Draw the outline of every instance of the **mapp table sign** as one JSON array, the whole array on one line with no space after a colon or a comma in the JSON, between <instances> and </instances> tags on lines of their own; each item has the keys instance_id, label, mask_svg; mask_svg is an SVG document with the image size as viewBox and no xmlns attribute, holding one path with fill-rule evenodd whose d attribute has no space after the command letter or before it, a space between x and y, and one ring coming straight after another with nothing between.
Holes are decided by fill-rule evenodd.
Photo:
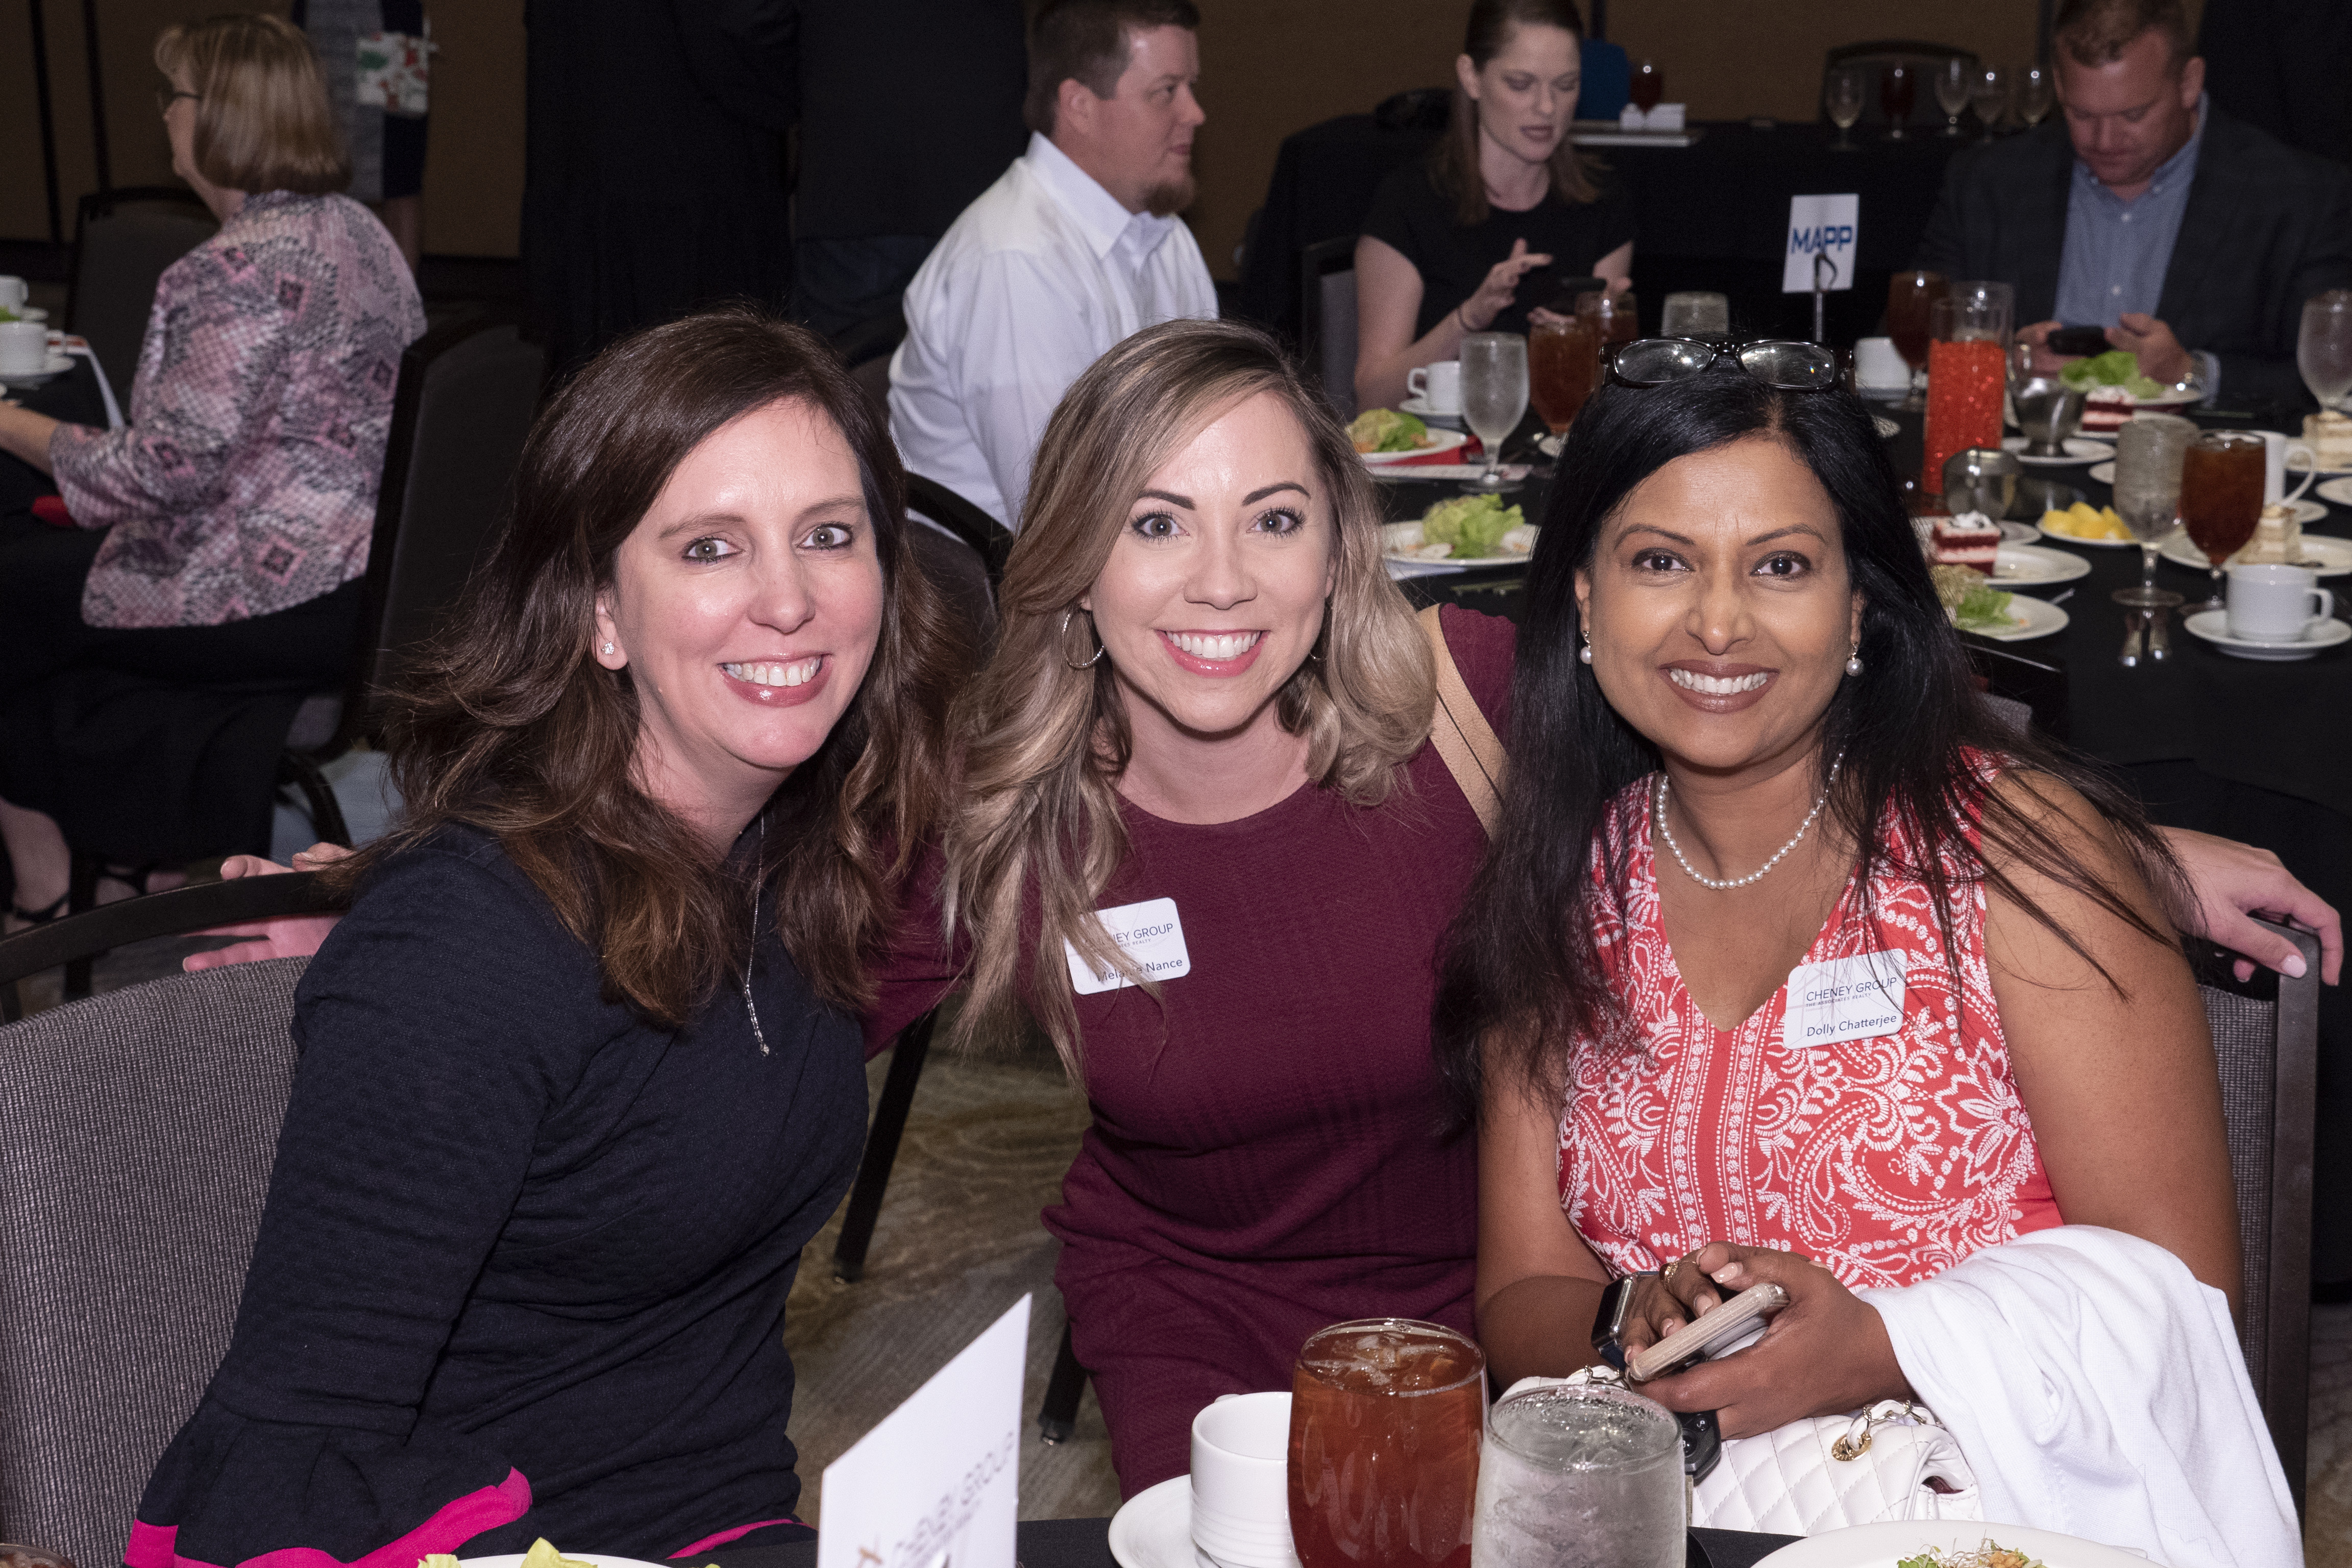
<instances>
[{"instance_id":1,"label":"mapp table sign","mask_svg":"<svg viewBox=\"0 0 2352 1568\"><path fill-rule=\"evenodd\" d=\"M816 1568L1015 1568L1015 1525L1018 1510L1018 1436L1032 1298L1027 1295L823 1472Z\"/></svg>"},{"instance_id":2,"label":"mapp table sign","mask_svg":"<svg viewBox=\"0 0 2352 1568\"><path fill-rule=\"evenodd\" d=\"M1894 952L1881 952L1795 967L1788 977L1782 1039L1786 1047L1803 1047L1852 1039L1874 1037L1897 1033L1903 1021L1906 982L1903 957Z\"/></svg>"},{"instance_id":3,"label":"mapp table sign","mask_svg":"<svg viewBox=\"0 0 2352 1568\"><path fill-rule=\"evenodd\" d=\"M1858 218L1857 194L1792 196L1784 262L1783 292L1840 291L1853 289ZM1817 284L1815 258L1825 257L1829 264L1819 268L1822 276Z\"/></svg>"},{"instance_id":4,"label":"mapp table sign","mask_svg":"<svg viewBox=\"0 0 2352 1568\"><path fill-rule=\"evenodd\" d=\"M1138 968L1156 983L1188 975L1191 964L1181 921L1173 899L1162 898L1096 911L1097 917L1112 941ZM1134 981L1116 968L1096 965L1066 939L1066 956L1074 988L1079 994L1092 994L1135 984Z\"/></svg>"}]
</instances>

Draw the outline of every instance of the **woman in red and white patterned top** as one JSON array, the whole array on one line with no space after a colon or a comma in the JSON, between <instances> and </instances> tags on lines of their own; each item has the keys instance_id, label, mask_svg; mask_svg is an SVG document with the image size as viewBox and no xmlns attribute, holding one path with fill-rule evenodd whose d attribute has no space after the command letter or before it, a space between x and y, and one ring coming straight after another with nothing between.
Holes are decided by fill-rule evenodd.
<instances>
[{"instance_id":1,"label":"woman in red and white patterned top","mask_svg":"<svg viewBox=\"0 0 2352 1568\"><path fill-rule=\"evenodd\" d=\"M2133 805L2089 766L2028 734L2003 731L1977 699L1864 409L1843 392L1802 390L1800 358L1766 355L1598 393L1573 430L1534 563L1513 694L1513 771L1496 847L1453 934L1438 1011L1441 1050L1481 1110L1480 1336L1500 1377L1565 1373L1596 1359L1586 1329L1612 1277L1639 1275L1623 1344L1635 1350L1749 1284L1778 1281L1791 1298L1756 1347L1642 1385L1671 1408L1717 1411L1730 1437L1911 1394L1881 1318L1856 1290L1917 1285L1977 1252L2063 1222L2127 1233L2167 1249L2235 1304L2240 1256L2216 1067L2192 978L2153 889L2176 877L2168 854Z\"/></svg>"}]
</instances>

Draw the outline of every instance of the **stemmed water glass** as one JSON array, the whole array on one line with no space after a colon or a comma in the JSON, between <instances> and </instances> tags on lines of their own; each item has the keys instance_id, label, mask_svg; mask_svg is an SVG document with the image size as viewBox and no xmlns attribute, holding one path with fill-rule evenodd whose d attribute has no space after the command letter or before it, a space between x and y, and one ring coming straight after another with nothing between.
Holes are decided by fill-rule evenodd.
<instances>
[{"instance_id":1,"label":"stemmed water glass","mask_svg":"<svg viewBox=\"0 0 2352 1568\"><path fill-rule=\"evenodd\" d=\"M2340 412L2352 393L2352 289L2336 289L2315 296L2304 304L2296 352L2297 366L2305 384L2325 410Z\"/></svg>"},{"instance_id":2,"label":"stemmed water glass","mask_svg":"<svg viewBox=\"0 0 2352 1568\"><path fill-rule=\"evenodd\" d=\"M2116 509L2141 547L2143 570L2138 586L2116 590L2112 596L2116 603L2139 610L2158 611L2182 603L2182 595L2154 586L2158 547L2178 524L2184 456L2200 432L2190 421L2173 416L2143 414L2125 423L2116 434L2114 492Z\"/></svg>"},{"instance_id":3,"label":"stemmed water glass","mask_svg":"<svg viewBox=\"0 0 2352 1568\"><path fill-rule=\"evenodd\" d=\"M2038 64L2021 68L2017 75L2019 89L2019 113L2029 128L2037 126L2047 115L2054 103L2054 86L2051 67Z\"/></svg>"},{"instance_id":4,"label":"stemmed water glass","mask_svg":"<svg viewBox=\"0 0 2352 1568\"><path fill-rule=\"evenodd\" d=\"M1990 142L1995 139L1999 124L2006 114L2010 92L2010 80L2007 71L1997 66L1989 66L1977 70L1971 81L1970 105L1984 128L1984 140Z\"/></svg>"},{"instance_id":5,"label":"stemmed water glass","mask_svg":"<svg viewBox=\"0 0 2352 1568\"><path fill-rule=\"evenodd\" d=\"M1459 346L1464 420L1479 437L1486 450L1486 470L1478 479L1465 482L1466 490L1496 495L1519 489L1518 481L1503 477L1500 468L1502 444L1517 428L1528 405L1529 384L1527 339L1518 333L1478 332L1465 335Z\"/></svg>"},{"instance_id":6,"label":"stemmed water glass","mask_svg":"<svg viewBox=\"0 0 2352 1568\"><path fill-rule=\"evenodd\" d=\"M1948 119L1944 135L1955 138L1961 136L1960 120L1969 104L1972 84L1970 67L1965 58L1950 57L1943 61L1934 76L1934 89L1937 101Z\"/></svg>"},{"instance_id":7,"label":"stemmed water glass","mask_svg":"<svg viewBox=\"0 0 2352 1568\"><path fill-rule=\"evenodd\" d=\"M1825 109L1830 118L1838 128L1839 134L1832 150L1857 150L1850 136L1851 127L1858 121L1864 108L1864 84L1862 72L1853 67L1837 67L1827 74L1824 90Z\"/></svg>"}]
</instances>

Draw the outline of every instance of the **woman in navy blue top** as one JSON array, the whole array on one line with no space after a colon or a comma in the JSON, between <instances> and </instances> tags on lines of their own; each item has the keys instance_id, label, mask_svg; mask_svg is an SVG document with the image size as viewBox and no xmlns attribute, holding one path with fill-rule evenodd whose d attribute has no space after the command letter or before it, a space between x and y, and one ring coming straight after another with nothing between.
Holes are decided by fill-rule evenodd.
<instances>
[{"instance_id":1,"label":"woman in navy blue top","mask_svg":"<svg viewBox=\"0 0 2352 1568\"><path fill-rule=\"evenodd\" d=\"M408 813L401 831L341 868L359 895L301 981L293 1030L302 1053L232 1345L201 1405L157 1465L125 1553L131 1568L237 1563L291 1548L375 1568L410 1568L423 1552L517 1551L541 1534L572 1547L650 1558L800 1534L782 1316L799 1256L851 1181L865 1128L861 962L889 917L898 872L873 846L919 842L936 812L940 711L955 637L903 544L902 477L882 421L816 338L748 313L722 312L658 327L607 350L543 414L523 455L514 520L441 645L402 683L387 731Z\"/></svg>"}]
</instances>

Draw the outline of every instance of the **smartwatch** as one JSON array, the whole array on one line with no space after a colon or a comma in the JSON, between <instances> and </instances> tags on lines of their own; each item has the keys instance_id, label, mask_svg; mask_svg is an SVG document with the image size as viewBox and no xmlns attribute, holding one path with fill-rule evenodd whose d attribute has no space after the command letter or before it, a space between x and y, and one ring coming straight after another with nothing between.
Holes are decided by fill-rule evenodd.
<instances>
[{"instance_id":1,"label":"smartwatch","mask_svg":"<svg viewBox=\"0 0 2352 1568\"><path fill-rule=\"evenodd\" d=\"M1610 1365L1622 1372L1626 1356L1622 1342L1622 1331L1631 1310L1634 1293L1641 1280L1657 1278L1655 1270L1618 1277L1604 1289L1591 1330L1592 1349Z\"/></svg>"}]
</instances>

